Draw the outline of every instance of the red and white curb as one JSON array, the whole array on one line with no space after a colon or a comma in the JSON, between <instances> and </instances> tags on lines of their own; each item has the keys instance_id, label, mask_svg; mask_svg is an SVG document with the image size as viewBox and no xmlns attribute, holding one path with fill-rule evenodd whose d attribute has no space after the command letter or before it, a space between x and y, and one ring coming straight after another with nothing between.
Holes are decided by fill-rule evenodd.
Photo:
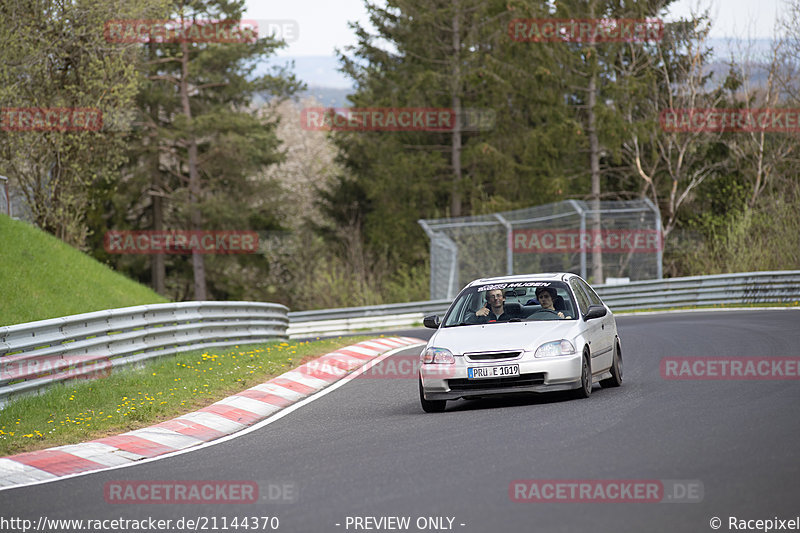
<instances>
[{"instance_id":1,"label":"red and white curb","mask_svg":"<svg viewBox=\"0 0 800 533\"><path fill-rule=\"evenodd\" d=\"M425 343L419 339L408 337L389 337L373 339L339 349L274 378L267 382L243 391L199 410L156 425L80 444L68 445L0 458L0 489L130 464L135 462L199 445L237 432L261 421L288 406L302 400L350 374L354 370L385 353L401 347Z\"/></svg>"}]
</instances>

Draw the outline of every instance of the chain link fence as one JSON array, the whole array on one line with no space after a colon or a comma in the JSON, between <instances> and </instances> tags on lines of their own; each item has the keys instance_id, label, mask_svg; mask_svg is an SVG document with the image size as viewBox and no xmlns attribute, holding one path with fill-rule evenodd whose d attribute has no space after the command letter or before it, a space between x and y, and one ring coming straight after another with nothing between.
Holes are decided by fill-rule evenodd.
<instances>
[{"instance_id":1,"label":"chain link fence","mask_svg":"<svg viewBox=\"0 0 800 533\"><path fill-rule=\"evenodd\" d=\"M560 271L577 273L594 284L614 283L616 277L631 280L662 279L662 245L660 212L648 198L639 200L588 202L572 200L487 215L440 219L424 219L418 221L430 239L431 261L430 295L432 300L453 298L464 285L473 279L492 276Z\"/></svg>"},{"instance_id":2,"label":"chain link fence","mask_svg":"<svg viewBox=\"0 0 800 533\"><path fill-rule=\"evenodd\" d=\"M8 178L4 176L0 176L0 213L7 214L5 215L11 216L11 204L9 194Z\"/></svg>"},{"instance_id":3,"label":"chain link fence","mask_svg":"<svg viewBox=\"0 0 800 533\"><path fill-rule=\"evenodd\" d=\"M6 176L0 175L0 214L8 215L11 218L30 222L34 219L31 211L26 202L22 192L19 187L19 181L15 182Z\"/></svg>"}]
</instances>

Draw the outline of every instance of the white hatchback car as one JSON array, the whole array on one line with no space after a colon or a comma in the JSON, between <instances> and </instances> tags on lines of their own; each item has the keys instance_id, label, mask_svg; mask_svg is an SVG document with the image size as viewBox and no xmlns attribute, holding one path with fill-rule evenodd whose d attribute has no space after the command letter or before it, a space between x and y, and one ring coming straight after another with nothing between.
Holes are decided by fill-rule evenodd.
<instances>
[{"instance_id":1,"label":"white hatchback car","mask_svg":"<svg viewBox=\"0 0 800 533\"><path fill-rule=\"evenodd\" d=\"M614 316L584 279L572 273L550 273L478 279L468 284L455 299L441 322L436 314L424 318L425 327L437 328L421 355L419 387L421 405L425 412L444 412L447 400L482 397L501 394L573 390L576 397L587 398L595 381L604 387L618 387L622 381L622 351Z\"/></svg>"}]
</instances>

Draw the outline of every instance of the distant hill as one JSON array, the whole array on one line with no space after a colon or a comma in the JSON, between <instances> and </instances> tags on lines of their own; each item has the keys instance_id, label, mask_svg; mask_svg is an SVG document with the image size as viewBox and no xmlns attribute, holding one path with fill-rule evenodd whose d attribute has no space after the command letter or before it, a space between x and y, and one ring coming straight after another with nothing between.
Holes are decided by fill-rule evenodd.
<instances>
[{"instance_id":1,"label":"distant hill","mask_svg":"<svg viewBox=\"0 0 800 533\"><path fill-rule=\"evenodd\" d=\"M303 91L296 95L298 100L302 101L309 97L313 97L317 101L317 105L324 107L334 107L339 108L344 107L348 107L352 104L346 97L353 92L352 89L344 89L324 87L309 87L307 91ZM267 99L262 95L258 94L253 97L253 105L258 106L263 105Z\"/></svg>"},{"instance_id":2,"label":"distant hill","mask_svg":"<svg viewBox=\"0 0 800 533\"><path fill-rule=\"evenodd\" d=\"M335 56L287 56L285 57L273 57L266 63L256 69L256 74L264 74L273 66L283 66L293 61L295 66L290 70L309 86L334 88L339 89L352 89L352 80L337 70L340 66Z\"/></svg>"},{"instance_id":3,"label":"distant hill","mask_svg":"<svg viewBox=\"0 0 800 533\"><path fill-rule=\"evenodd\" d=\"M340 66L336 56L286 56L270 58L269 62L256 69L256 74L264 74L274 65L283 66L293 61L295 65L291 70L296 76L307 84L309 90L299 95L301 99L309 94L319 101L321 105L335 107L346 107L351 105L346 96L354 91L353 81L337 70ZM730 38L710 38L706 44L714 50L713 60L709 68L715 72L714 82L720 81L727 73L727 64L732 57L739 63L746 61L752 64L763 64L769 61L772 43L771 39L754 39L750 41ZM751 73L751 83L755 86L763 85L766 79L766 69L755 68ZM259 99L256 103L262 104L264 99Z\"/></svg>"},{"instance_id":4,"label":"distant hill","mask_svg":"<svg viewBox=\"0 0 800 533\"><path fill-rule=\"evenodd\" d=\"M310 96L317 100L321 106L342 108L340 107L350 107L351 103L346 97L354 91L351 89L342 89L323 87L309 87L309 89L304 92L303 96Z\"/></svg>"},{"instance_id":5,"label":"distant hill","mask_svg":"<svg viewBox=\"0 0 800 533\"><path fill-rule=\"evenodd\" d=\"M321 106L332 107L346 107L351 104L347 99L347 95L353 92L353 85L351 80L338 71L339 65L336 56L299 56L297 57L272 57L269 62L258 67L254 73L258 75L266 73L273 66L284 66L293 61L295 66L289 69L300 79L307 84L307 90L298 95L301 100L309 96L315 98ZM257 97L253 103L260 106L265 101L265 97Z\"/></svg>"},{"instance_id":6,"label":"distant hill","mask_svg":"<svg viewBox=\"0 0 800 533\"><path fill-rule=\"evenodd\" d=\"M773 41L770 39L754 39L747 41L742 39L728 38L708 38L708 46L714 49L714 61L727 62L733 57L738 63L747 58L751 62L769 62Z\"/></svg>"},{"instance_id":7,"label":"distant hill","mask_svg":"<svg viewBox=\"0 0 800 533\"><path fill-rule=\"evenodd\" d=\"M154 303L162 303L168 301L148 288L116 272L51 235L27 223L0 214L0 326L8 325L107 309Z\"/></svg>"}]
</instances>

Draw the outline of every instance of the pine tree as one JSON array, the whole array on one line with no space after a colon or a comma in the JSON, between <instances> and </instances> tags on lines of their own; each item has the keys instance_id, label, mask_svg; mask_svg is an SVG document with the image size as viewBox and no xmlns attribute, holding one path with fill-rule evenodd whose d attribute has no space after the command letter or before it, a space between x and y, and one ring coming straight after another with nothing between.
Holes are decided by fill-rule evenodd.
<instances>
[{"instance_id":1,"label":"pine tree","mask_svg":"<svg viewBox=\"0 0 800 533\"><path fill-rule=\"evenodd\" d=\"M356 81L356 91L350 98L355 107L407 107L448 108L457 111L457 126L448 132L343 132L334 134L347 175L342 177L338 195L351 191L354 203L365 198L356 211L371 249L408 261L422 261L426 255L426 239L416 222L419 218L468 215L547 202L567 193L576 182L573 152L580 133L575 123L569 119L557 65L547 49L527 46L509 39L508 24L519 11L508 2L469 0L393 0L384 8L368 5L376 35L354 24L360 44L341 55L344 71ZM476 117L490 118L490 125L473 124ZM340 196L337 201L353 204Z\"/></svg>"},{"instance_id":2,"label":"pine tree","mask_svg":"<svg viewBox=\"0 0 800 533\"><path fill-rule=\"evenodd\" d=\"M267 183L252 178L264 167L281 161L280 142L275 133L276 120L257 110L253 103L255 97L280 99L291 95L302 86L285 68L276 68L263 75L255 75L257 65L284 44L275 38L267 37L236 42L151 42L143 46L146 81L138 97L140 128L132 132L132 152L135 156L127 177L129 206L118 205L118 212L136 229L244 230L268 230L281 226L268 208L273 194ZM231 273L252 260L244 257L207 257L195 252L191 257L194 300L208 299L206 266L213 265L217 297L229 297ZM176 2L172 7L172 19L186 25L222 21L237 23L242 17L243 1L215 0ZM165 289L165 262L170 262L175 277L171 290L178 299L188 296L181 287L185 275L180 256L156 256L151 263L152 284L162 293Z\"/></svg>"}]
</instances>

